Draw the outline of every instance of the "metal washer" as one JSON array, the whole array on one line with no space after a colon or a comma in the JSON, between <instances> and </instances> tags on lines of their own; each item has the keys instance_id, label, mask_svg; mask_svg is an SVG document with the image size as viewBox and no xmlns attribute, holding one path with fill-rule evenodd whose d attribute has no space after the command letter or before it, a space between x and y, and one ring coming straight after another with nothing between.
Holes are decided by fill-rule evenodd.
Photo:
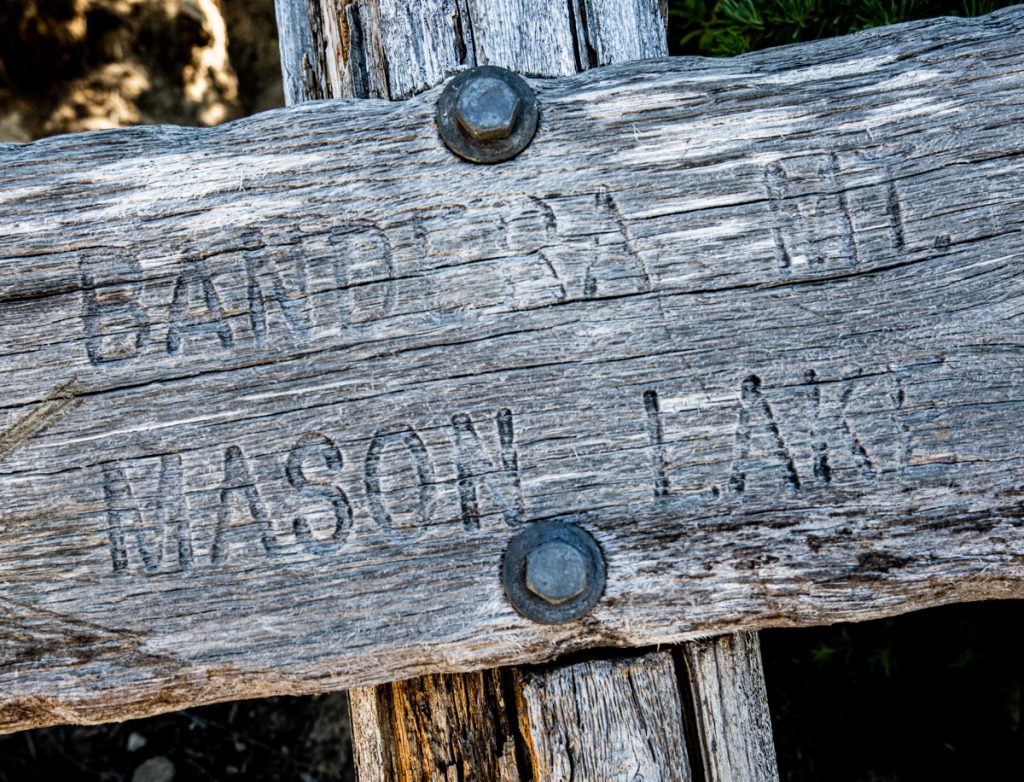
<instances>
[{"instance_id":1,"label":"metal washer","mask_svg":"<svg viewBox=\"0 0 1024 782\"><path fill-rule=\"evenodd\" d=\"M446 146L459 157L474 163L487 164L501 162L515 157L529 145L536 132L539 119L539 107L535 93L522 77L512 71L495 66L481 66L461 72L447 83L437 103L436 122L439 133ZM520 108L514 129L507 138L489 142L477 142L466 133L455 118L456 105L460 90L468 81L481 77L489 77L501 80L516 92L520 100Z\"/></svg>"},{"instance_id":2,"label":"metal washer","mask_svg":"<svg viewBox=\"0 0 1024 782\"><path fill-rule=\"evenodd\" d=\"M510 603L519 613L536 622L546 624L560 624L581 618L595 606L603 594L606 583L606 563L601 548L592 535L577 525L560 522L539 522L531 524L511 540L502 561L502 579L505 592ZM582 554L586 562L587 574L587 584L582 593L568 601L557 605L552 605L531 592L526 585L526 563L528 554L537 547L552 541L559 541L570 545Z\"/></svg>"}]
</instances>

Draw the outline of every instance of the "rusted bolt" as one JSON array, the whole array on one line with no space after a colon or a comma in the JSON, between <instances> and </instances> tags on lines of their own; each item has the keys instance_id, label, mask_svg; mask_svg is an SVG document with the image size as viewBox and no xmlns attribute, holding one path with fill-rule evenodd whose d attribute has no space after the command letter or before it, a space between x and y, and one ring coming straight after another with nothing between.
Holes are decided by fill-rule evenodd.
<instances>
[{"instance_id":1,"label":"rusted bolt","mask_svg":"<svg viewBox=\"0 0 1024 782\"><path fill-rule=\"evenodd\" d=\"M586 565L582 554L571 545L558 541L552 541L540 545L527 554L526 569L526 586L533 594L552 605L559 605L581 594L585 589L587 580Z\"/></svg>"},{"instance_id":2,"label":"rusted bolt","mask_svg":"<svg viewBox=\"0 0 1024 782\"><path fill-rule=\"evenodd\" d=\"M490 142L506 139L512 133L520 108L519 95L504 81L490 76L481 76L470 80L464 84L457 97L454 117L462 129L476 142Z\"/></svg>"},{"instance_id":3,"label":"rusted bolt","mask_svg":"<svg viewBox=\"0 0 1024 782\"><path fill-rule=\"evenodd\" d=\"M556 522L543 522L530 525L510 541L502 565L503 587L512 606L523 615L537 622L552 624L575 620L590 611L603 594L606 577L605 561L600 547L590 534L576 525Z\"/></svg>"},{"instance_id":4,"label":"rusted bolt","mask_svg":"<svg viewBox=\"0 0 1024 782\"><path fill-rule=\"evenodd\" d=\"M446 85L438 101L436 119L440 136L449 149L462 158L477 163L495 163L515 157L530 143L536 131L539 115L536 97L529 85L519 76L511 71L493 66L482 66L461 72Z\"/></svg>"}]
</instances>

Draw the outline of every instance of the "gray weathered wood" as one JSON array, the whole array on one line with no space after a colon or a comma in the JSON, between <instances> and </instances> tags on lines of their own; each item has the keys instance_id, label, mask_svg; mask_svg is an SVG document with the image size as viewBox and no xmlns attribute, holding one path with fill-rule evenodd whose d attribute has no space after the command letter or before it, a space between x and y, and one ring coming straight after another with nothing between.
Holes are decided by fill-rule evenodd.
<instances>
[{"instance_id":1,"label":"gray weathered wood","mask_svg":"<svg viewBox=\"0 0 1024 782\"><path fill-rule=\"evenodd\" d=\"M435 675L350 692L360 782L388 782L392 780L444 781L451 779L483 779L505 782L642 779L648 782L690 782L692 778L687 753L676 667L669 651L611 660L594 660L542 669L505 669L458 675Z\"/></svg>"},{"instance_id":2,"label":"gray weathered wood","mask_svg":"<svg viewBox=\"0 0 1024 782\"><path fill-rule=\"evenodd\" d=\"M676 669L669 652L658 652L624 659L590 661L535 672L521 671L518 676L521 722L528 731L532 779L560 782L575 780L643 780L647 782L691 782L692 777L686 745Z\"/></svg>"},{"instance_id":3,"label":"gray weathered wood","mask_svg":"<svg viewBox=\"0 0 1024 782\"><path fill-rule=\"evenodd\" d=\"M532 76L567 76L594 66L667 55L664 26L666 10L662 0L571 0L561 3L548 0L423 0L413 3L402 0L355 0L340 4L323 0L309 0L309 20L296 18L301 2L277 0L279 21L292 25L299 32L280 36L289 104L329 97L407 98L434 86L462 67L487 64L507 67ZM312 38L304 37L312 27ZM303 79L292 77L301 71Z\"/></svg>"},{"instance_id":4,"label":"gray weathered wood","mask_svg":"<svg viewBox=\"0 0 1024 782\"><path fill-rule=\"evenodd\" d=\"M505 671L421 677L354 691L352 717L355 755L361 781L459 779L546 780L577 778L597 780L639 776L648 779L689 779L674 675L670 662L666 683L670 698L657 686L640 696L620 685L627 679L612 675L605 665L561 667L532 673L525 688ZM458 61L497 63L535 75L559 76L588 68L591 58L603 65L666 54L663 19L654 3L620 3L589 11L584 4L549 2L520 4L469 3L446 15L433 6L400 13L411 29L374 15L375 26L358 37L374 45L342 47L334 34L342 27L361 30L369 14L353 15L354 4L339 12L340 26L317 22L316 51L361 52L340 58L346 64L367 62L366 51L412 51L417 54L373 63L371 72L387 72L377 85L392 86L399 95L436 85L454 63L444 57L457 52ZM335 79L318 92L327 98L367 93L367 76L343 67L347 79ZM516 728L516 702L505 703L504 693L516 692L515 700L531 704L526 727ZM629 662L642 673L660 665L654 656ZM658 707L646 714L636 701L653 695ZM312 0L314 19L321 13L317 0ZM390 91L378 87L373 93L386 98ZM484 682L504 682L503 686L483 686ZM279 0L279 5L305 5ZM675 741L655 741L670 735Z\"/></svg>"},{"instance_id":5,"label":"gray weathered wood","mask_svg":"<svg viewBox=\"0 0 1024 782\"><path fill-rule=\"evenodd\" d=\"M319 80L314 74L314 48L310 17L305 3L293 2L289 0L278 0L275 5L284 92L286 104L291 105L302 102L310 97L309 93L317 91L315 85Z\"/></svg>"},{"instance_id":6,"label":"gray weathered wood","mask_svg":"<svg viewBox=\"0 0 1024 782\"><path fill-rule=\"evenodd\" d=\"M142 128L0 147L0 575L2 728L135 716L202 701L366 685L420 674L544 660L576 648L656 644L760 627L864 619L957 600L1024 595L1020 509L1024 460L1016 433L1024 177L1021 84L1023 14L1018 8L978 20L937 20L720 62L668 60L596 70L564 81L535 82L544 107L537 140L518 160L487 169L453 160L435 136L432 92L402 103L311 104L208 130ZM542 518L573 519L596 534L609 560L607 595L587 619L568 627L536 627L506 604L497 577L502 550L519 524Z\"/></svg>"},{"instance_id":7,"label":"gray weathered wood","mask_svg":"<svg viewBox=\"0 0 1024 782\"><path fill-rule=\"evenodd\" d=\"M740 633L722 637L687 643L681 649L686 668L693 700L706 782L775 782L779 779L759 645L756 633Z\"/></svg>"}]
</instances>

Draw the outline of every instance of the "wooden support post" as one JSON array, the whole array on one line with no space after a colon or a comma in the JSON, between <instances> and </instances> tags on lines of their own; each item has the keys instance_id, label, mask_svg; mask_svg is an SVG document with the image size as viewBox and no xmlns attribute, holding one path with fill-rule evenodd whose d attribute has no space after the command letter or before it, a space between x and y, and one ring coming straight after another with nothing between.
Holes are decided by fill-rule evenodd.
<instances>
[{"instance_id":1,"label":"wooden support post","mask_svg":"<svg viewBox=\"0 0 1024 782\"><path fill-rule=\"evenodd\" d=\"M529 780L635 780L679 782L694 780L687 749L676 665L670 652L662 651L621 658L595 660L531 669L510 668L469 674L432 676L351 692L356 761L361 782L389 782L393 780L482 779L513 782Z\"/></svg>"},{"instance_id":2,"label":"wooden support post","mask_svg":"<svg viewBox=\"0 0 1024 782\"><path fill-rule=\"evenodd\" d=\"M360 688L350 692L356 762L362 782L391 782L397 780L493 779L499 782L529 780L635 780L671 782L770 782L778 779L757 634L743 633L684 644L675 654L665 651L535 668L510 668L469 674L428 676L373 688Z\"/></svg>"},{"instance_id":3,"label":"wooden support post","mask_svg":"<svg viewBox=\"0 0 1024 782\"><path fill-rule=\"evenodd\" d=\"M342 0L276 0L288 104L323 98L364 97L400 100L432 88L461 68L479 65L504 66L530 76L567 76L589 68L626 61L666 56L665 11L660 0L485 0Z\"/></svg>"},{"instance_id":4,"label":"wooden support post","mask_svg":"<svg viewBox=\"0 0 1024 782\"><path fill-rule=\"evenodd\" d=\"M685 644L681 647L693 700L695 720L706 781L715 782L777 780L778 775L758 637L756 633L741 633Z\"/></svg>"},{"instance_id":5,"label":"wooden support post","mask_svg":"<svg viewBox=\"0 0 1024 782\"><path fill-rule=\"evenodd\" d=\"M771 782L777 775L757 634L741 634L684 645L685 675L668 652L654 652L621 659L589 661L537 670L507 669L456 675L434 675L351 692L354 749L361 782L404 780L602 780L621 779L680 782L700 779L701 759L688 757L683 715L689 693L693 693L691 736L697 735L708 782ZM327 97L407 98L432 87L461 67L496 64L535 76L564 76L596 66L666 55L664 7L659 0L571 0L568 4L542 0L435 0L409 5L399 0L360 0L339 5L309 0L309 28L281 30L282 58L288 103ZM277 0L279 24L301 27L300 0Z\"/></svg>"}]
</instances>

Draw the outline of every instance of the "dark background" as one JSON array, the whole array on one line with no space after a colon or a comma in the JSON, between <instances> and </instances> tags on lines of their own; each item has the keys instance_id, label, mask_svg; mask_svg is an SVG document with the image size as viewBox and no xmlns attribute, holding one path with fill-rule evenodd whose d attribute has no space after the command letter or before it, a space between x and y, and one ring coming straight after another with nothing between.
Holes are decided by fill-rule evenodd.
<instances>
[{"instance_id":1,"label":"dark background","mask_svg":"<svg viewBox=\"0 0 1024 782\"><path fill-rule=\"evenodd\" d=\"M770 630L760 634L782 782L834 782L991 781L1024 779L1024 745L1021 734L1021 683L1024 670L1024 603L1006 602L952 606L880 621L803 630ZM282 105L273 0L0 0L0 141L28 141L45 135L145 123L213 124ZM330 694L311 698L281 698L216 705L121 724L49 728L0 737L0 782L71 780L166 782L170 780L297 780L305 782L352 779L345 695ZM1013 3L984 1L928 2L921 0L670 0L669 42L672 53L729 56L768 46L837 35L871 26L942 15L978 15Z\"/></svg>"}]
</instances>

